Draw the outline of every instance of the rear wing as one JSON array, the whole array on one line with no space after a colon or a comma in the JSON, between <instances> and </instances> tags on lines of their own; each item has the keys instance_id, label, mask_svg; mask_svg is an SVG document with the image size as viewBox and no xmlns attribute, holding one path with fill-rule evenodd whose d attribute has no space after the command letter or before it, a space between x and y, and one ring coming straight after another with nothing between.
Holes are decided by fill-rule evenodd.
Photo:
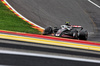
<instances>
[{"instance_id":1,"label":"rear wing","mask_svg":"<svg viewBox=\"0 0 100 66\"><path fill-rule=\"evenodd\" d=\"M73 28L81 28L82 31L83 27L82 26L72 25Z\"/></svg>"},{"instance_id":2,"label":"rear wing","mask_svg":"<svg viewBox=\"0 0 100 66\"><path fill-rule=\"evenodd\" d=\"M81 28L82 26L71 25L73 26L71 27L76 27L77 29L77 27Z\"/></svg>"}]
</instances>

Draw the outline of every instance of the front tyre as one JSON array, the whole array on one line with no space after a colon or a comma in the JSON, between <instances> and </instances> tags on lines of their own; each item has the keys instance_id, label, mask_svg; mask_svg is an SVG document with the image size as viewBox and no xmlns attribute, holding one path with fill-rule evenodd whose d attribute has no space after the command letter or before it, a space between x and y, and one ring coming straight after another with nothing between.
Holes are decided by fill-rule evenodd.
<instances>
[{"instance_id":1,"label":"front tyre","mask_svg":"<svg viewBox=\"0 0 100 66\"><path fill-rule=\"evenodd\" d=\"M52 28L50 27L46 27L43 33L43 35L46 35L54 33L53 32Z\"/></svg>"}]
</instances>

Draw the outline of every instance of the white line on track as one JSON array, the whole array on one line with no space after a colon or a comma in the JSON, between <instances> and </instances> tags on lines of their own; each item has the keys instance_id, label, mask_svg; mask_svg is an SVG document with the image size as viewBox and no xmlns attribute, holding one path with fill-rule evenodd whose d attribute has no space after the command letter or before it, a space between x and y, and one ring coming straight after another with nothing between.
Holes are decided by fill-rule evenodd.
<instances>
[{"instance_id":1,"label":"white line on track","mask_svg":"<svg viewBox=\"0 0 100 66\"><path fill-rule=\"evenodd\" d=\"M88 1L97 7L100 8L100 6L93 2L94 1L89 0Z\"/></svg>"},{"instance_id":2,"label":"white line on track","mask_svg":"<svg viewBox=\"0 0 100 66\"><path fill-rule=\"evenodd\" d=\"M87 62L96 63L100 63L100 60L95 60L89 59L85 59L72 57L61 56L51 55L44 54L34 53L30 53L28 52L29 53L25 52L12 51L4 50L0 50L0 53L5 54L17 55L28 56L43 57L46 58L52 58L56 59L69 60L80 61Z\"/></svg>"},{"instance_id":3,"label":"white line on track","mask_svg":"<svg viewBox=\"0 0 100 66\"><path fill-rule=\"evenodd\" d=\"M19 15L31 23L43 29L44 29L44 28L36 24L29 20L25 17L23 16L12 7L7 1L8 0L3 0L9 5L10 9L11 7L13 11L14 11Z\"/></svg>"}]
</instances>

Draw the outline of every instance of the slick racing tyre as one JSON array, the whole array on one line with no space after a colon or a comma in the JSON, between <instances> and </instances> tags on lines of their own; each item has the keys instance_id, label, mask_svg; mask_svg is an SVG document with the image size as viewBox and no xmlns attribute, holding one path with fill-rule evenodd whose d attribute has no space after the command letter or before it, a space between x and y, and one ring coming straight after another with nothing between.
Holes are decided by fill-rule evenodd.
<instances>
[{"instance_id":1,"label":"slick racing tyre","mask_svg":"<svg viewBox=\"0 0 100 66\"><path fill-rule=\"evenodd\" d=\"M83 29L79 34L79 39L82 40L87 40L88 36L88 32L87 31L83 31Z\"/></svg>"},{"instance_id":2,"label":"slick racing tyre","mask_svg":"<svg viewBox=\"0 0 100 66\"><path fill-rule=\"evenodd\" d=\"M46 27L43 33L43 35L47 35L53 33L53 31L51 27Z\"/></svg>"}]
</instances>

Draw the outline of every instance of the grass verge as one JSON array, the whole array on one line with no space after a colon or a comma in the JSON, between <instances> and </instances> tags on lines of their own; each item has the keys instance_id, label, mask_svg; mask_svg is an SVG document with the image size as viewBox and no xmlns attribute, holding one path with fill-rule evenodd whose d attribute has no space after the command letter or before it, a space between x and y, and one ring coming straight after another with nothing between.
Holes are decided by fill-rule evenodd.
<instances>
[{"instance_id":1,"label":"grass verge","mask_svg":"<svg viewBox=\"0 0 100 66\"><path fill-rule=\"evenodd\" d=\"M12 12L0 1L0 30L6 30L13 31L22 32L29 33L40 34L41 32L31 27L32 26L18 17Z\"/></svg>"}]
</instances>

